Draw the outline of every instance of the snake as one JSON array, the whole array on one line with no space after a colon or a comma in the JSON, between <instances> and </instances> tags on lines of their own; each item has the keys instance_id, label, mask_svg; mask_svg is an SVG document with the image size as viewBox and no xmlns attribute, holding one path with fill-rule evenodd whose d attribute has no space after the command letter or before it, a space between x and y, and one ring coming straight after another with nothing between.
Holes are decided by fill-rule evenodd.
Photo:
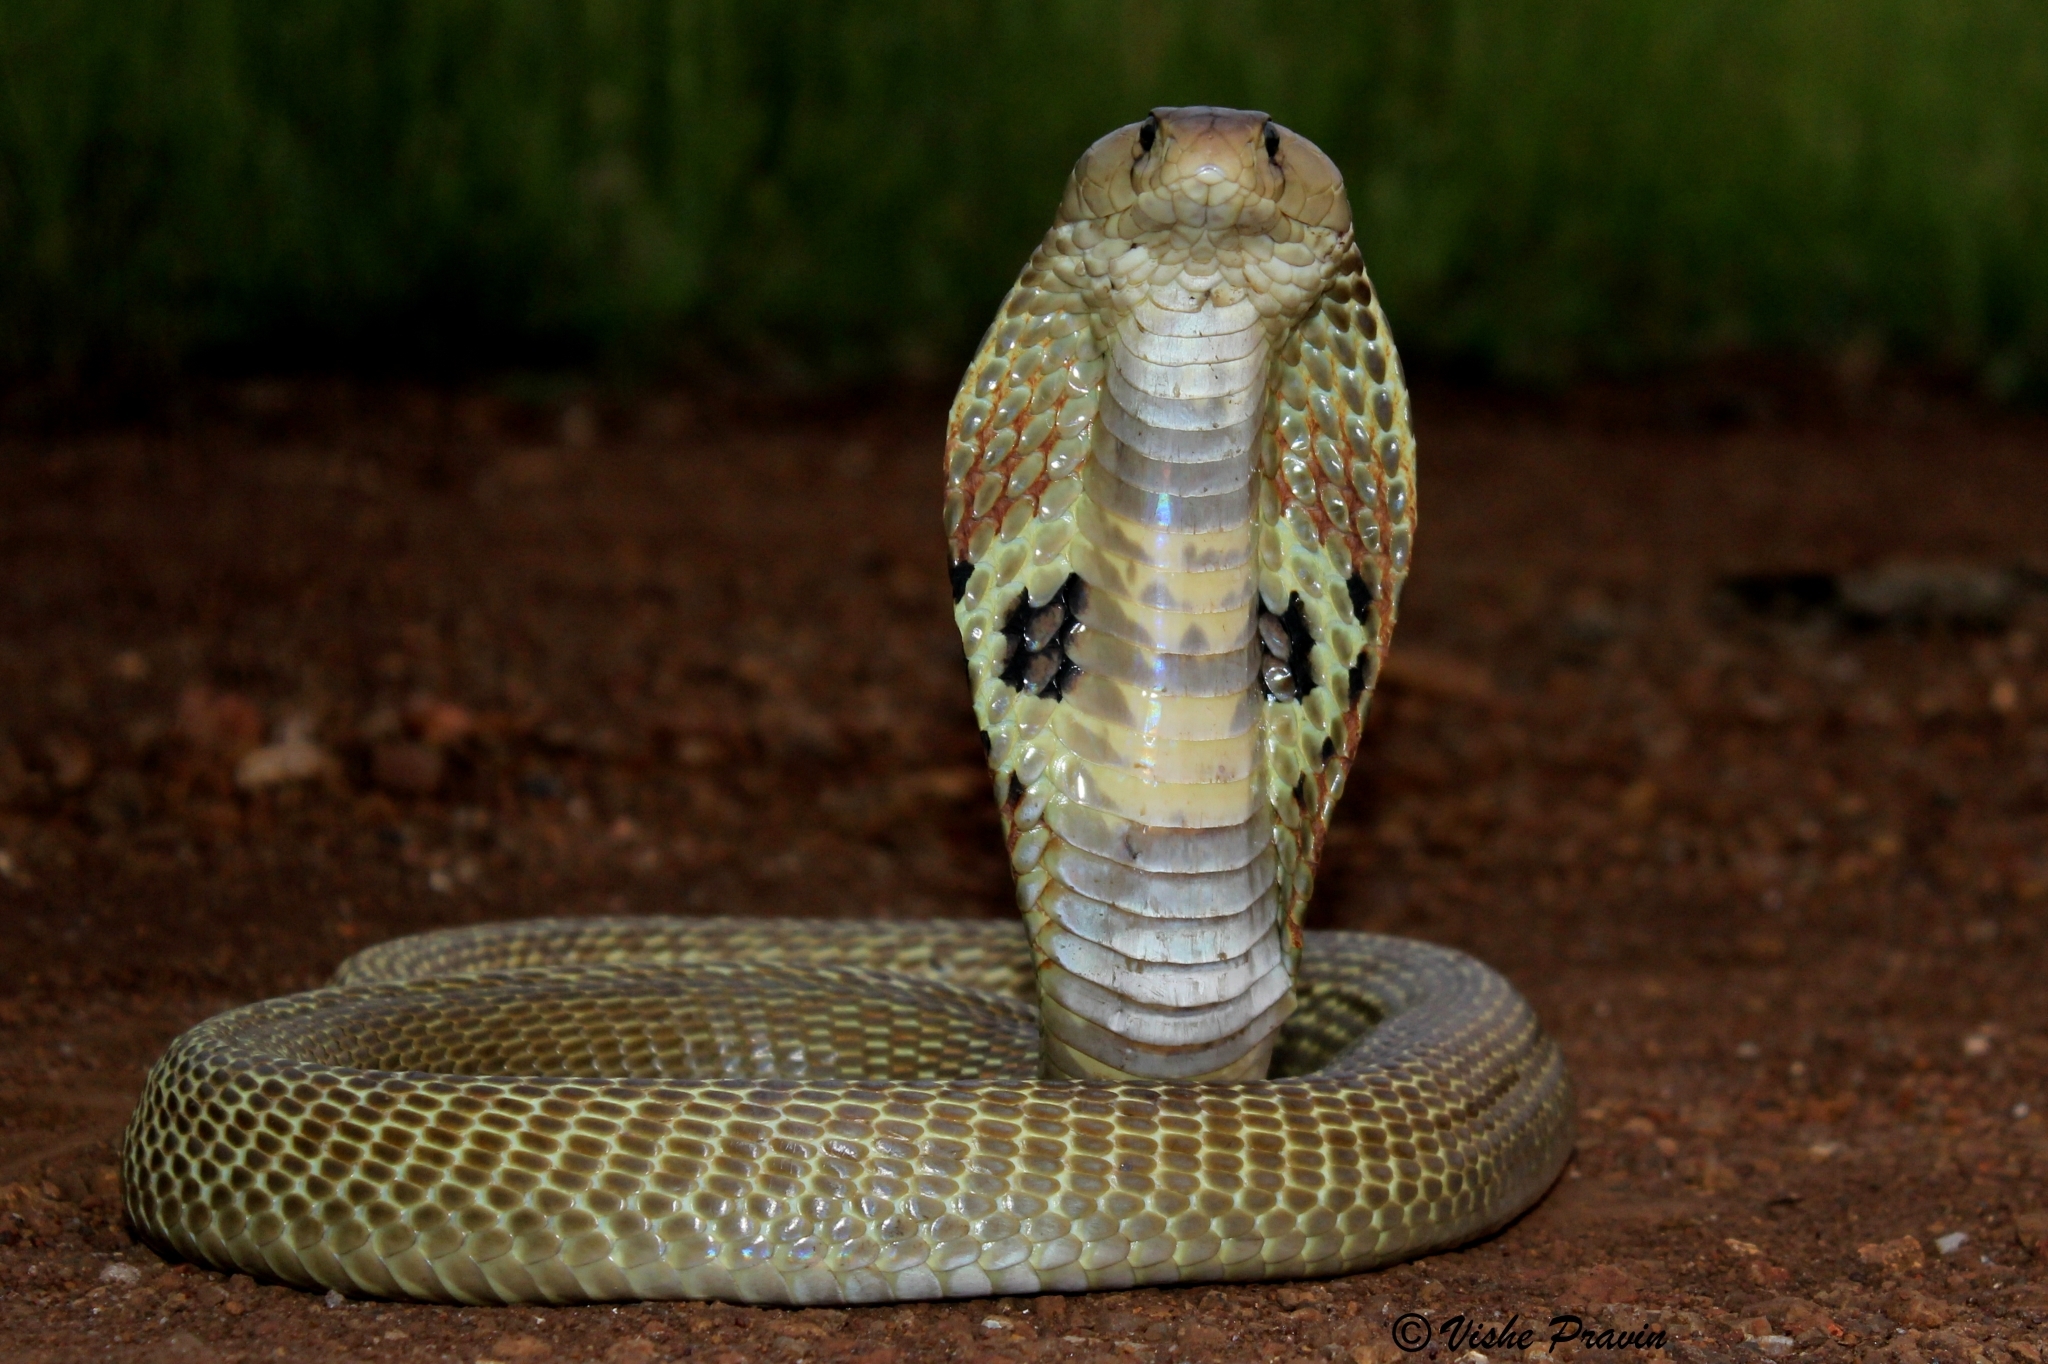
<instances>
[{"instance_id":1,"label":"snake","mask_svg":"<svg viewBox=\"0 0 2048 1364\"><path fill-rule=\"evenodd\" d=\"M1572 1152L1574 1092L1558 1046L1503 975L1452 948L1370 933L1305 928L1314 875L1391 637L1416 525L1415 450L1405 375L1359 251L1341 173L1314 144L1260 112L1202 106L1159 110L1096 141L1074 165L1054 220L982 337L947 419L943 513L955 616L1022 921L565 917L470 926L402 937L358 952L325 987L227 1010L179 1036L152 1069L121 1145L124 1211L140 1238L170 1256L282 1283L358 1296L483 1304L674 1299L847 1304L1350 1274L1460 1245L1502 1228L1544 1196Z\"/></svg>"}]
</instances>

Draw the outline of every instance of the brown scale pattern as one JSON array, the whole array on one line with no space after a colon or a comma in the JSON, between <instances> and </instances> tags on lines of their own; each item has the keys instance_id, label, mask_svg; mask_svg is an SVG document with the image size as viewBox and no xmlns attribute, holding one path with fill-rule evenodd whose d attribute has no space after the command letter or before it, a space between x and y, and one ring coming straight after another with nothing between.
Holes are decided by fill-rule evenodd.
<instances>
[{"instance_id":1,"label":"brown scale pattern","mask_svg":"<svg viewBox=\"0 0 2048 1364\"><path fill-rule=\"evenodd\" d=\"M124 1190L131 1221L160 1248L224 1269L353 1294L471 1302L707 1298L760 1302L860 1302L1344 1273L1455 1244L1509 1220L1548 1188L1570 1147L1571 1093L1558 1053L1518 994L1486 966L1451 950L1359 933L1308 934L1301 996L1271 1082L1181 1086L1037 1081L1028 948L1014 925L750 923L648 919L539 921L430 934L371 949L344 965L335 986L227 1012L180 1037L152 1072L124 1144Z\"/></svg>"}]
</instances>

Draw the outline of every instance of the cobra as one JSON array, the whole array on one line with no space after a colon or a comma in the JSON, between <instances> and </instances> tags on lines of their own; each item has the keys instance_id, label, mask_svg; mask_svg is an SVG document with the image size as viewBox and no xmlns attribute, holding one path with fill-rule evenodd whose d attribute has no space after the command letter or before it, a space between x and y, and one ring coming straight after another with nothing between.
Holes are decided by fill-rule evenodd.
<instances>
[{"instance_id":1,"label":"cobra","mask_svg":"<svg viewBox=\"0 0 2048 1364\"><path fill-rule=\"evenodd\" d=\"M473 1303L699 1297L782 1303L846 1303L1348 1273L1454 1245L1503 1225L1544 1193L1571 1150L1572 1091L1557 1049L1503 978L1462 953L1378 935L1303 931L1314 870L1390 634L1414 531L1414 451L1401 368L1355 244L1341 177L1316 147L1259 113L1196 108L1159 111L1092 146L970 367L949 421L945 507L955 604L1025 924L552 920L453 930L389 942L350 959L330 987L228 1011L181 1036L153 1069L123 1144L123 1189L130 1221L156 1247L215 1267L352 1294Z\"/></svg>"}]
</instances>

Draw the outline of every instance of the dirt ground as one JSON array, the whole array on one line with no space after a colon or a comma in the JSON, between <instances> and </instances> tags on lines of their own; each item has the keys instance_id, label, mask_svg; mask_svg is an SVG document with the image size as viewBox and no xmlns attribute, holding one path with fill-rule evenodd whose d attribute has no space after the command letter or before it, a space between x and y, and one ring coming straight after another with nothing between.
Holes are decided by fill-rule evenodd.
<instances>
[{"instance_id":1,"label":"dirt ground","mask_svg":"<svg viewBox=\"0 0 2048 1364\"><path fill-rule=\"evenodd\" d=\"M317 984L354 948L429 926L548 913L1004 916L1007 879L950 617L937 522L939 394L791 418L734 397L588 403L267 384L201 401L176 424L0 443L0 1358L23 1359L914 1363L918 1361L1387 1361L1526 1357L2040 1362L2048 1334L2048 869L2048 424L1910 396L1773 419L1769 403L1628 396L1517 408L1424 390L1422 528L1401 631L1324 871L1313 921L1447 941L1503 967L1563 1042L1582 1096L1579 1150L1564 1180L1534 1212L1486 1243L1381 1273L1286 1287L1208 1287L834 1311L688 1305L468 1310L341 1300L163 1263L122 1229L114 1146L148 1063L179 1030L228 1005ZM1972 564L1977 577L1907 572L1858 622L1824 576L1720 588L1730 574L1862 571L1899 562ZM1975 597L1911 623L1914 590Z\"/></svg>"}]
</instances>

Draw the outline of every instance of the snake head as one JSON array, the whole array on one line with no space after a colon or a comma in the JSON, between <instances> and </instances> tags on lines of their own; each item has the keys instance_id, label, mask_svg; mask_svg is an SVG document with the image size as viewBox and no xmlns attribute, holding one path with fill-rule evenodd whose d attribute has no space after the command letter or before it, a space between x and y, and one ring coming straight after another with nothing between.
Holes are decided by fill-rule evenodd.
<instances>
[{"instance_id":1,"label":"snake head","mask_svg":"<svg viewBox=\"0 0 2048 1364\"><path fill-rule=\"evenodd\" d=\"M1207 106L1156 109L1145 119L1113 131L1093 144L1076 165L1061 214L1066 220L1103 219L1136 209L1148 226L1196 234L1237 233L1292 235L1281 220L1334 234L1351 228L1351 216L1342 177L1334 163L1310 141L1259 112Z\"/></svg>"},{"instance_id":2,"label":"snake head","mask_svg":"<svg viewBox=\"0 0 2048 1364\"><path fill-rule=\"evenodd\" d=\"M1185 265L1219 264L1232 285L1254 296L1277 338L1303 316L1331 281L1352 241L1352 218L1340 171L1314 144L1258 111L1193 106L1161 109L1098 140L1075 165L1054 227L1055 239L1078 256L1099 291L1092 303L1113 313L1156 280L1177 274Z\"/></svg>"}]
</instances>

